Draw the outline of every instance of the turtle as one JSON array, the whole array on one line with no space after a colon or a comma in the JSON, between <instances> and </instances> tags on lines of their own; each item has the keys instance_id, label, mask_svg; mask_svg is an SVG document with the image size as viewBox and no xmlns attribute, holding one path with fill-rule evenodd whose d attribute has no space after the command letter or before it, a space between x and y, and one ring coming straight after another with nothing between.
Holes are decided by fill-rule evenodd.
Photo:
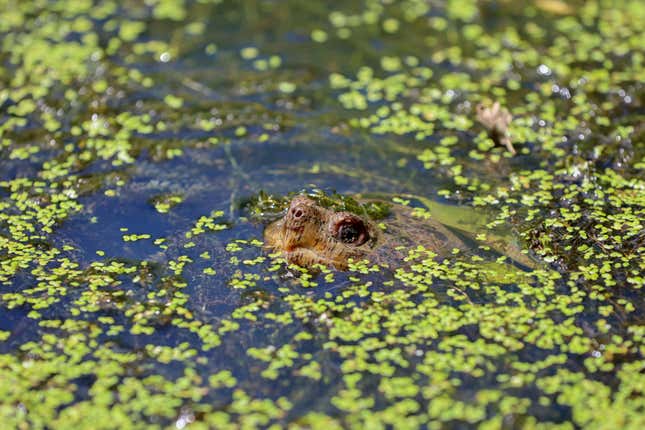
<instances>
[{"instance_id":1,"label":"turtle","mask_svg":"<svg viewBox=\"0 0 645 430\"><path fill-rule=\"evenodd\" d=\"M283 216L267 225L264 231L265 247L280 254L290 263L309 268L317 264L332 267L338 270L346 270L350 262L366 259L379 265L390 266L395 262L402 262L409 249L420 246L434 253L438 259L460 252L469 252L472 247L463 231L448 226L432 217L418 216L413 208L402 204L388 203L388 214L380 220L372 218L366 211L359 213L342 208L326 207L310 196L300 194L292 198ZM505 254L510 250L511 258L525 265L532 265L529 258L513 246L502 245L499 240L491 247ZM361 204L374 204L372 200Z\"/></svg>"}]
</instances>

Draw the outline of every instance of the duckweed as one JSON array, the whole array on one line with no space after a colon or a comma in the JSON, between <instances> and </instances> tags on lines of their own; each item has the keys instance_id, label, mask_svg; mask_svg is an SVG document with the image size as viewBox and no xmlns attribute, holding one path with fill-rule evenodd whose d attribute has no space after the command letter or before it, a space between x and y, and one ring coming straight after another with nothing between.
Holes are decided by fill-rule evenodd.
<instances>
[{"instance_id":1,"label":"duckweed","mask_svg":"<svg viewBox=\"0 0 645 430\"><path fill-rule=\"evenodd\" d=\"M643 297L645 193L642 112L645 8L637 1L590 1L580 4L541 0L525 3L386 1L246 3L242 7L213 0L132 2L0 1L0 359L0 418L7 428L469 428L641 428L645 427ZM424 247L401 249L403 258L386 266L352 260L348 272L295 267L262 248L262 224L281 216L293 194L305 192L324 206L370 216L386 229L391 204L409 204L419 219L435 218L471 237L473 252L458 252L443 261ZM517 154L495 145L476 118L475 105L497 101L513 114L508 133Z\"/></svg>"}]
</instances>

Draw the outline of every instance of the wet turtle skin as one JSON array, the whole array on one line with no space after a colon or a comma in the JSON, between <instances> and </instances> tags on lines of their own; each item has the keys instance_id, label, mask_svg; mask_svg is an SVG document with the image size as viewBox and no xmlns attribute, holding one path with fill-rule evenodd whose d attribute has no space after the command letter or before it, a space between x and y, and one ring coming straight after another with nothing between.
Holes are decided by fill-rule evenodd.
<instances>
[{"instance_id":1,"label":"wet turtle skin","mask_svg":"<svg viewBox=\"0 0 645 430\"><path fill-rule=\"evenodd\" d=\"M265 243L268 248L282 254L288 262L304 267L310 267L315 264L320 264L346 271L349 262L367 259L371 262L389 266L401 263L407 249L421 245L442 257L449 255L455 248L464 250L466 246L453 232L437 221L421 219L413 216L409 207L400 205L392 205L390 214L383 222L385 229L379 228L374 221L367 217L344 211L336 211L321 206L314 200L302 194L293 198L284 217L268 225L264 232Z\"/></svg>"}]
</instances>

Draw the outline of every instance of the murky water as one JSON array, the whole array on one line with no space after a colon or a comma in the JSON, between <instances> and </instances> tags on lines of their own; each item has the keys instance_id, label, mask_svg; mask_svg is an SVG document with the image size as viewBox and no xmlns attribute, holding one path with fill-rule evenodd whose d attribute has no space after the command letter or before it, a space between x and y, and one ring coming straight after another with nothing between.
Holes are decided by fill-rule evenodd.
<instances>
[{"instance_id":1,"label":"murky water","mask_svg":"<svg viewBox=\"0 0 645 430\"><path fill-rule=\"evenodd\" d=\"M248 1L177 1L73 4L64 2L32 2L1 12L0 129L0 342L0 417L15 428L88 428L110 415L103 425L213 428L324 427L359 428L532 428L542 424L572 428L642 425L643 324L643 135L642 30L637 18L645 14L637 2L572 4L542 0L521 6L503 2L354 1L341 3ZM426 209L456 231L472 250L438 262L412 246L408 258L377 269L359 265L347 272L308 273L269 256L262 244L264 226L280 213L259 216L251 210L261 192L278 197L315 189L347 195L372 195ZM498 100L514 114L510 130L518 155L495 146L474 116L477 102ZM501 248L525 251L522 260ZM505 246L487 248L493 238Z\"/></svg>"}]
</instances>

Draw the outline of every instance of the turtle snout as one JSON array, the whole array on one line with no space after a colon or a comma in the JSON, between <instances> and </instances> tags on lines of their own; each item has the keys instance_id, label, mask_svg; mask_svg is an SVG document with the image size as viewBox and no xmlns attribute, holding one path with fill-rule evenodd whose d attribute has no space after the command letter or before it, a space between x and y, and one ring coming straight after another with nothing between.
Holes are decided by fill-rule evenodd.
<instances>
[{"instance_id":1,"label":"turtle snout","mask_svg":"<svg viewBox=\"0 0 645 430\"><path fill-rule=\"evenodd\" d=\"M310 219L311 215L312 208L304 203L294 202L289 208L287 213L285 217L285 226L290 229L295 230L301 229L304 226L308 219Z\"/></svg>"}]
</instances>

